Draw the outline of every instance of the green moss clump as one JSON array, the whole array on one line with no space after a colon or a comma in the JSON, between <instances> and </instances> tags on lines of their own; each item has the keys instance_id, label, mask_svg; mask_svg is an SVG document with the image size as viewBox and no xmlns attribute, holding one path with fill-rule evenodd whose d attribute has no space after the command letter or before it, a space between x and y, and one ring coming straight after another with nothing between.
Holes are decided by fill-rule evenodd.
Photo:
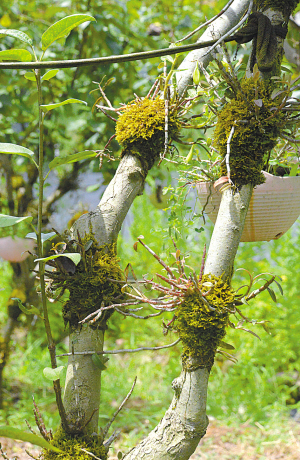
<instances>
[{"instance_id":1,"label":"green moss clump","mask_svg":"<svg viewBox=\"0 0 300 460\"><path fill-rule=\"evenodd\" d=\"M116 124L116 139L123 148L121 156L128 154L137 156L141 162L143 167L146 172L151 168L161 152L164 150L165 134L165 104L164 100L160 98L152 99L145 98L140 100L136 100L128 104L125 109L119 117ZM170 140L179 135L180 123L177 113L170 108L168 120L168 136Z\"/></svg>"},{"instance_id":2,"label":"green moss clump","mask_svg":"<svg viewBox=\"0 0 300 460\"><path fill-rule=\"evenodd\" d=\"M119 264L119 259L116 255L116 245L114 244L98 247L95 242L86 253L84 258L77 266L74 275L67 275L64 282L64 286L70 291L69 299L63 307L63 315L64 321L72 326L77 326L79 322L87 316L100 308L103 301L107 305L112 304L113 299L121 294L122 283L118 283L110 280L123 280L123 274ZM96 327L104 327L107 320L113 310L109 310L101 317L102 321L98 322ZM83 244L92 239L92 235L87 235L83 241Z\"/></svg>"},{"instance_id":3,"label":"green moss clump","mask_svg":"<svg viewBox=\"0 0 300 460\"><path fill-rule=\"evenodd\" d=\"M228 325L229 319L228 311L225 308L229 306L234 300L234 292L228 283L223 281L221 277L217 277L213 275L204 275L202 280L199 284L199 288L203 294L210 290L205 298L214 311L211 311L205 303L195 288L189 289L185 295L183 301L178 307L176 311L176 318L174 323L174 327L178 332L183 344L183 364L188 363L189 358L197 358L200 367L211 368L214 362L214 357L219 343L224 337L226 333L225 329Z\"/></svg>"},{"instance_id":4,"label":"green moss clump","mask_svg":"<svg viewBox=\"0 0 300 460\"><path fill-rule=\"evenodd\" d=\"M227 103L220 113L218 119L214 134L214 145L219 151L223 159L221 167L221 176L227 176L227 170L225 161L225 157L227 152L227 142L232 126L236 127L230 143L230 156L229 160L230 168L230 178L237 187L250 183L254 186L261 184L266 180L261 172L269 152L276 145L276 141L285 123L285 116L279 110L276 114L276 109L281 101L271 99L272 86L259 81L255 84L252 78L242 80L241 87L242 92L239 92L234 99ZM254 101L258 101L261 106L256 105Z\"/></svg>"},{"instance_id":5,"label":"green moss clump","mask_svg":"<svg viewBox=\"0 0 300 460\"><path fill-rule=\"evenodd\" d=\"M71 436L66 433L60 428L55 434L51 443L63 451L61 454L50 450L43 449L42 460L91 460L92 456L80 449L84 449L90 452L98 458L102 460L107 460L108 456L105 448L98 438L99 437L81 436L77 435L75 436Z\"/></svg>"}]
</instances>

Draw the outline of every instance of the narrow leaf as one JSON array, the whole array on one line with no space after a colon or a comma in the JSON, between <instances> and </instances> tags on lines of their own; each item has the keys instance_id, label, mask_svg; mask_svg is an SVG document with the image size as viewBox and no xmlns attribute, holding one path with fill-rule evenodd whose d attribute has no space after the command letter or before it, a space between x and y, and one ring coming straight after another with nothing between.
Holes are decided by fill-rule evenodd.
<instances>
[{"instance_id":1,"label":"narrow leaf","mask_svg":"<svg viewBox=\"0 0 300 460\"><path fill-rule=\"evenodd\" d=\"M49 367L44 368L43 370L43 374L45 378L49 380L54 381L59 379L62 372L65 367L66 366L60 366L54 369L53 369Z\"/></svg>"},{"instance_id":2,"label":"narrow leaf","mask_svg":"<svg viewBox=\"0 0 300 460\"><path fill-rule=\"evenodd\" d=\"M75 154L72 154L67 156L57 157L49 163L49 169L51 170L58 166L75 162L90 158L95 157L96 153L92 150L85 150L87 151L82 151Z\"/></svg>"},{"instance_id":3,"label":"narrow leaf","mask_svg":"<svg viewBox=\"0 0 300 460\"><path fill-rule=\"evenodd\" d=\"M87 21L95 21L95 18L93 16L86 14L73 14L75 15L68 16L60 20L52 25L46 30L42 36L42 50L44 51L54 42L59 39L67 36L70 32L73 29L77 26Z\"/></svg>"},{"instance_id":4,"label":"narrow leaf","mask_svg":"<svg viewBox=\"0 0 300 460\"><path fill-rule=\"evenodd\" d=\"M92 360L95 366L99 368L101 370L105 370L106 368L106 367L102 359L99 357L97 353L94 353L92 356Z\"/></svg>"},{"instance_id":5,"label":"narrow leaf","mask_svg":"<svg viewBox=\"0 0 300 460\"><path fill-rule=\"evenodd\" d=\"M28 433L13 427L9 426L0 426L0 436L12 439L15 439L26 442L30 442L32 444L37 445L40 447L54 451L54 452L63 453L62 451L48 442L43 438L39 436L32 433Z\"/></svg>"},{"instance_id":6,"label":"narrow leaf","mask_svg":"<svg viewBox=\"0 0 300 460\"><path fill-rule=\"evenodd\" d=\"M245 331L253 335L259 339L260 340L261 340L259 336L257 334L250 330L246 328L242 327L237 327L237 329L240 329Z\"/></svg>"},{"instance_id":7,"label":"narrow leaf","mask_svg":"<svg viewBox=\"0 0 300 460\"><path fill-rule=\"evenodd\" d=\"M41 80L44 81L46 80L47 81L54 77L59 71L59 69L52 69L47 72L42 76Z\"/></svg>"},{"instance_id":8,"label":"narrow leaf","mask_svg":"<svg viewBox=\"0 0 300 460\"><path fill-rule=\"evenodd\" d=\"M84 101L76 99L67 99L67 100L57 103L50 104L44 105L40 105L42 111L46 113L47 112L61 106L66 105L73 103L82 103L86 105L88 104Z\"/></svg>"},{"instance_id":9,"label":"narrow leaf","mask_svg":"<svg viewBox=\"0 0 300 460\"><path fill-rule=\"evenodd\" d=\"M274 281L278 287L280 291L281 295L283 295L283 291L282 287L279 282L277 282L274 278Z\"/></svg>"},{"instance_id":10,"label":"narrow leaf","mask_svg":"<svg viewBox=\"0 0 300 460\"><path fill-rule=\"evenodd\" d=\"M17 38L23 42L28 44L31 46L33 42L32 43L32 39L25 33L14 29L5 29L1 30L0 28L0 36L3 35L9 36L15 38Z\"/></svg>"},{"instance_id":11,"label":"narrow leaf","mask_svg":"<svg viewBox=\"0 0 300 460\"><path fill-rule=\"evenodd\" d=\"M234 350L235 348L235 347L223 341L220 341L219 343L219 347L224 348L222 349Z\"/></svg>"},{"instance_id":12,"label":"narrow leaf","mask_svg":"<svg viewBox=\"0 0 300 460\"><path fill-rule=\"evenodd\" d=\"M26 220L29 222L31 222L33 218L32 216L18 217L1 214L0 215L0 228L12 226Z\"/></svg>"},{"instance_id":13,"label":"narrow leaf","mask_svg":"<svg viewBox=\"0 0 300 460\"><path fill-rule=\"evenodd\" d=\"M277 300L276 295L273 289L269 287L267 287L268 293L269 291L270 296L275 303L277 303Z\"/></svg>"},{"instance_id":14,"label":"narrow leaf","mask_svg":"<svg viewBox=\"0 0 300 460\"><path fill-rule=\"evenodd\" d=\"M77 266L81 259L81 255L78 253L61 253L63 254L59 254L43 258L39 258L34 260L34 262L42 261L46 262L60 257L66 257L70 259L74 262L75 266L76 264Z\"/></svg>"},{"instance_id":15,"label":"narrow leaf","mask_svg":"<svg viewBox=\"0 0 300 460\"><path fill-rule=\"evenodd\" d=\"M32 160L34 156L34 152L26 148L16 144L6 143L0 143L0 153L5 154L14 154L24 156Z\"/></svg>"},{"instance_id":16,"label":"narrow leaf","mask_svg":"<svg viewBox=\"0 0 300 460\"><path fill-rule=\"evenodd\" d=\"M11 50L6 50L0 51L0 61L6 60L13 61L20 61L24 62L33 60L32 59L32 55L28 50L22 49L9 49Z\"/></svg>"}]
</instances>

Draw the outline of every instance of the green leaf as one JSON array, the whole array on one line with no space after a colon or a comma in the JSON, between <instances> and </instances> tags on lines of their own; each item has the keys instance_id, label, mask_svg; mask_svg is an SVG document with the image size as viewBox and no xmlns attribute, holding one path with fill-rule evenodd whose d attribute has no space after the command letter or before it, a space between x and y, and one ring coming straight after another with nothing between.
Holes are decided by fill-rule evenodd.
<instances>
[{"instance_id":1,"label":"green leaf","mask_svg":"<svg viewBox=\"0 0 300 460\"><path fill-rule=\"evenodd\" d=\"M6 50L0 51L0 61L6 60L13 61L20 61L24 62L33 60L32 59L32 54L28 51L24 49L9 49L11 50Z\"/></svg>"},{"instance_id":2,"label":"green leaf","mask_svg":"<svg viewBox=\"0 0 300 460\"><path fill-rule=\"evenodd\" d=\"M33 217L31 216L19 217L0 214L0 228L2 228L12 226L21 222L25 220L27 220L30 222L32 221Z\"/></svg>"},{"instance_id":3,"label":"green leaf","mask_svg":"<svg viewBox=\"0 0 300 460\"><path fill-rule=\"evenodd\" d=\"M88 104L84 101L76 99L67 99L67 100L57 103L50 104L44 105L40 105L41 108L44 113L45 111L45 113L51 110L61 106L73 103L82 103L86 105Z\"/></svg>"},{"instance_id":4,"label":"green leaf","mask_svg":"<svg viewBox=\"0 0 300 460\"><path fill-rule=\"evenodd\" d=\"M106 368L105 364L103 363L107 361L107 359L101 359L97 353L94 353L92 356L92 360L95 366L99 368L101 370L105 370Z\"/></svg>"},{"instance_id":5,"label":"green leaf","mask_svg":"<svg viewBox=\"0 0 300 460\"><path fill-rule=\"evenodd\" d=\"M198 86L200 82L200 72L198 62L197 60L195 68L193 72L193 76L192 76L194 84Z\"/></svg>"},{"instance_id":6,"label":"green leaf","mask_svg":"<svg viewBox=\"0 0 300 460\"><path fill-rule=\"evenodd\" d=\"M26 148L16 144L6 143L0 143L0 153L7 154L14 154L24 156L32 160L33 162L34 152Z\"/></svg>"},{"instance_id":7,"label":"green leaf","mask_svg":"<svg viewBox=\"0 0 300 460\"><path fill-rule=\"evenodd\" d=\"M81 255L78 253L61 253L63 254L59 254L51 256L44 258L39 258L34 260L34 262L41 261L47 262L47 261L55 259L61 257L66 257L70 259L74 262L75 266L76 264L77 266L81 259Z\"/></svg>"},{"instance_id":8,"label":"green leaf","mask_svg":"<svg viewBox=\"0 0 300 460\"><path fill-rule=\"evenodd\" d=\"M45 378L49 380L54 381L59 379L62 372L65 367L66 366L60 366L54 369L53 369L49 367L44 368L43 370L43 374Z\"/></svg>"},{"instance_id":9,"label":"green leaf","mask_svg":"<svg viewBox=\"0 0 300 460\"><path fill-rule=\"evenodd\" d=\"M90 185L86 187L86 192L90 193L95 191L99 190L100 186L101 188L102 183L100 183L96 184Z\"/></svg>"},{"instance_id":10,"label":"green leaf","mask_svg":"<svg viewBox=\"0 0 300 460\"><path fill-rule=\"evenodd\" d=\"M283 291L282 287L279 282L274 279L274 281L278 287L280 291L281 295L285 294L283 292Z\"/></svg>"},{"instance_id":11,"label":"green leaf","mask_svg":"<svg viewBox=\"0 0 300 460\"><path fill-rule=\"evenodd\" d=\"M189 152L186 158L185 157L185 162L186 164L190 163L191 159L192 160L194 152L194 145L195 145L194 143L191 147Z\"/></svg>"},{"instance_id":12,"label":"green leaf","mask_svg":"<svg viewBox=\"0 0 300 460\"><path fill-rule=\"evenodd\" d=\"M169 55L164 55L166 56L162 56L161 59L163 61L170 61L168 62L173 63L175 58L173 57L175 56Z\"/></svg>"},{"instance_id":13,"label":"green leaf","mask_svg":"<svg viewBox=\"0 0 300 460\"><path fill-rule=\"evenodd\" d=\"M277 300L275 293L273 289L269 287L267 287L267 289L272 299L276 304Z\"/></svg>"},{"instance_id":14,"label":"green leaf","mask_svg":"<svg viewBox=\"0 0 300 460\"><path fill-rule=\"evenodd\" d=\"M24 75L25 78L30 81L34 81L35 82L36 80L35 75L33 71L29 71L31 72L26 72Z\"/></svg>"},{"instance_id":15,"label":"green leaf","mask_svg":"<svg viewBox=\"0 0 300 460\"><path fill-rule=\"evenodd\" d=\"M39 436L32 433L28 433L26 432L10 426L0 426L0 436L12 439L15 439L26 442L30 442L32 444L37 445L40 447L54 451L54 452L63 453L62 451L48 442L43 438Z\"/></svg>"},{"instance_id":16,"label":"green leaf","mask_svg":"<svg viewBox=\"0 0 300 460\"><path fill-rule=\"evenodd\" d=\"M220 347L224 349L233 350L235 349L235 347L225 342L220 340L219 344L219 348Z\"/></svg>"},{"instance_id":17,"label":"green leaf","mask_svg":"<svg viewBox=\"0 0 300 460\"><path fill-rule=\"evenodd\" d=\"M33 42L32 43L32 39L25 33L14 29L0 29L0 36L3 35L9 36L11 37L20 39L21 41L30 45L31 46Z\"/></svg>"},{"instance_id":18,"label":"green leaf","mask_svg":"<svg viewBox=\"0 0 300 460\"><path fill-rule=\"evenodd\" d=\"M27 315L31 315L32 314L36 315L42 319L44 319L37 307L36 307L32 305L31 306L30 308L26 308L22 303L22 301L18 298L13 297L10 299L15 300L16 300L21 311Z\"/></svg>"},{"instance_id":19,"label":"green leaf","mask_svg":"<svg viewBox=\"0 0 300 460\"><path fill-rule=\"evenodd\" d=\"M51 232L49 233L45 233L47 234L41 233L41 239L42 243L43 243L48 240L53 238L56 234L55 232ZM32 239L37 240L37 236L36 233L29 233L24 237Z\"/></svg>"},{"instance_id":20,"label":"green leaf","mask_svg":"<svg viewBox=\"0 0 300 460\"><path fill-rule=\"evenodd\" d=\"M59 71L59 69L52 69L47 72L42 76L41 80L44 81L46 80L47 81L54 77Z\"/></svg>"},{"instance_id":21,"label":"green leaf","mask_svg":"<svg viewBox=\"0 0 300 460\"><path fill-rule=\"evenodd\" d=\"M85 150L87 151L82 151L75 154L67 155L68 156L57 157L49 163L49 170L53 169L58 166L62 165L79 161L85 159L95 157L96 154L95 151L89 150Z\"/></svg>"},{"instance_id":22,"label":"green leaf","mask_svg":"<svg viewBox=\"0 0 300 460\"><path fill-rule=\"evenodd\" d=\"M42 44L42 50L44 51L55 41L61 38L65 37L69 34L71 30L80 24L89 21L95 21L95 18L93 16L86 14L73 14L75 15L68 16L60 20L49 27L44 33L41 38Z\"/></svg>"}]
</instances>

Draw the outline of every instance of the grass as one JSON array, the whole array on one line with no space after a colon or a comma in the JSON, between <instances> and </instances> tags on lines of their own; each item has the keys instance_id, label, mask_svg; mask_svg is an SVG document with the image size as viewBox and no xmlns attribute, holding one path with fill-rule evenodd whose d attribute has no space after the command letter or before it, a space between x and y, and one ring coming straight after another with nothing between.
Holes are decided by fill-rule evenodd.
<instances>
[{"instance_id":1,"label":"grass","mask_svg":"<svg viewBox=\"0 0 300 460\"><path fill-rule=\"evenodd\" d=\"M226 341L235 345L236 365L218 356L210 377L207 410L210 417L218 420L218 428L227 427L219 445L233 444L249 446L256 445L252 458L261 460L266 458L268 442L277 442L279 434L282 441L289 439L288 422L290 409L298 407L300 398L296 375L300 372L299 341L300 318L298 313L300 292L299 268L300 256L295 250L300 244L300 227L295 227L279 240L268 243L242 244L236 260L236 267L243 267L254 273L271 271L283 277L284 297L277 291L278 303L273 303L267 293L244 308L244 313L251 318L271 320L273 325L272 336L257 327L252 329L261 336L262 341L242 331L229 330ZM137 384L127 405L115 421L113 429L121 429L121 436L112 452L116 453L119 448L124 451L133 445L153 428L163 415L173 396L171 385L173 379L179 375L181 347L179 343L171 349L152 352L130 353L111 356L106 370L103 374L102 399L100 410L100 425L105 424L129 391L135 376L137 376ZM32 393L45 419L46 427L55 429L59 423L51 382L44 379L43 368L49 366L48 352L42 325L39 320L35 326L25 330L21 328L17 329L14 335L11 358L5 370L5 406L0 416L0 423L26 429L25 418L34 428L35 424L32 409ZM151 245L162 257L167 257L170 250L169 242L163 240L156 230L167 223L163 212L149 207L145 196L134 205L131 227L135 232L119 242L123 268L130 261L139 277L142 273L154 274L160 266L140 247L137 254L131 247L137 236L143 233L147 244ZM109 329L106 334L105 349L132 348L143 346L155 346L174 342L175 335L164 337L162 331L161 316L147 321L124 318L114 314L111 319ZM180 247L190 253L188 264L198 267L206 234L195 235L191 232ZM65 332L60 319L60 304L49 307L56 338L59 342L59 353L66 350ZM9 283L11 274L5 263L1 266L4 291L0 292L1 302L4 306L10 292ZM205 442L208 450L202 458L215 459L210 452L213 441L208 436ZM234 282L238 285L246 280L247 274L237 271ZM246 458L239 447L236 454L229 459ZM5 308L0 311L1 322L5 323ZM59 358L58 365L66 365L66 358ZM146 222L154 222L152 230Z\"/></svg>"}]
</instances>

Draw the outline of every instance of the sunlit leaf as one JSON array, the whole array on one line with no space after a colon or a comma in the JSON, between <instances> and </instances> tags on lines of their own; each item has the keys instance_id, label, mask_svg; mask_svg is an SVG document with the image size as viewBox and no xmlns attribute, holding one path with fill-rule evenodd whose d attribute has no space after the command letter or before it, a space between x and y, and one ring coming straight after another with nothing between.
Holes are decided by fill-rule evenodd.
<instances>
[{"instance_id":1,"label":"sunlit leaf","mask_svg":"<svg viewBox=\"0 0 300 460\"><path fill-rule=\"evenodd\" d=\"M175 58L173 57L175 56L169 55L164 55L166 56L162 56L161 59L163 61L170 61L168 62L173 63Z\"/></svg>"},{"instance_id":2,"label":"sunlit leaf","mask_svg":"<svg viewBox=\"0 0 300 460\"><path fill-rule=\"evenodd\" d=\"M36 80L34 72L30 71L31 72L26 72L24 75L25 78L30 81L34 81L35 82Z\"/></svg>"},{"instance_id":3,"label":"sunlit leaf","mask_svg":"<svg viewBox=\"0 0 300 460\"><path fill-rule=\"evenodd\" d=\"M33 218L32 216L19 217L0 214L0 228L12 226L26 220L29 222L31 222Z\"/></svg>"},{"instance_id":4,"label":"sunlit leaf","mask_svg":"<svg viewBox=\"0 0 300 460\"><path fill-rule=\"evenodd\" d=\"M28 44L31 45L33 44L32 40L26 33L13 29L0 29L0 36L3 35L9 36L15 38L17 38L23 42Z\"/></svg>"},{"instance_id":5,"label":"sunlit leaf","mask_svg":"<svg viewBox=\"0 0 300 460\"><path fill-rule=\"evenodd\" d=\"M20 61L24 62L33 60L32 59L32 55L28 50L22 49L9 49L11 50L6 50L0 51L0 61L6 60L13 61Z\"/></svg>"},{"instance_id":6,"label":"sunlit leaf","mask_svg":"<svg viewBox=\"0 0 300 460\"><path fill-rule=\"evenodd\" d=\"M32 433L28 433L19 429L9 426L0 426L0 436L12 439L21 440L19 441L29 442L40 447L54 451L54 452L63 453L62 451L48 442L43 438L39 436Z\"/></svg>"},{"instance_id":7,"label":"sunlit leaf","mask_svg":"<svg viewBox=\"0 0 300 460\"><path fill-rule=\"evenodd\" d=\"M43 243L48 240L53 238L56 234L55 232L52 232L48 233L42 233L41 235L41 239L42 243ZM35 232L34 234L32 231L32 233L28 233L25 237L25 238L29 238L32 239L37 240L37 236Z\"/></svg>"},{"instance_id":8,"label":"sunlit leaf","mask_svg":"<svg viewBox=\"0 0 300 460\"><path fill-rule=\"evenodd\" d=\"M81 24L88 21L95 21L94 17L88 14L73 14L75 15L68 16L58 21L52 25L46 30L42 36L42 50L45 51L52 43L61 38L65 37L69 34L72 29Z\"/></svg>"},{"instance_id":9,"label":"sunlit leaf","mask_svg":"<svg viewBox=\"0 0 300 460\"><path fill-rule=\"evenodd\" d=\"M95 157L96 153L92 150L85 150L87 151L83 151L73 154L67 156L57 157L49 163L49 170L53 169L58 166L75 162L90 158Z\"/></svg>"},{"instance_id":10,"label":"sunlit leaf","mask_svg":"<svg viewBox=\"0 0 300 460\"><path fill-rule=\"evenodd\" d=\"M20 155L28 158L32 160L34 156L34 152L26 148L16 144L6 143L0 143L0 153L7 154L11 154Z\"/></svg>"},{"instance_id":11,"label":"sunlit leaf","mask_svg":"<svg viewBox=\"0 0 300 460\"><path fill-rule=\"evenodd\" d=\"M43 374L45 378L49 380L54 381L59 379L62 372L65 367L66 366L60 366L54 369L53 369L49 367L44 368L43 370Z\"/></svg>"},{"instance_id":12,"label":"sunlit leaf","mask_svg":"<svg viewBox=\"0 0 300 460\"><path fill-rule=\"evenodd\" d=\"M42 82L43 81L47 81L54 77L59 71L59 69L52 69L48 71L41 77Z\"/></svg>"},{"instance_id":13,"label":"sunlit leaf","mask_svg":"<svg viewBox=\"0 0 300 460\"><path fill-rule=\"evenodd\" d=\"M6 28L10 27L12 22L10 17L8 13L4 13L0 20L0 23L2 27Z\"/></svg>"},{"instance_id":14,"label":"sunlit leaf","mask_svg":"<svg viewBox=\"0 0 300 460\"><path fill-rule=\"evenodd\" d=\"M199 85L200 81L200 72L199 68L198 61L196 61L196 65L194 70L193 73L193 81L195 85Z\"/></svg>"},{"instance_id":15,"label":"sunlit leaf","mask_svg":"<svg viewBox=\"0 0 300 460\"><path fill-rule=\"evenodd\" d=\"M191 147L189 152L186 158L185 157L185 162L186 164L190 163L191 159L192 160L194 153L194 143Z\"/></svg>"},{"instance_id":16,"label":"sunlit leaf","mask_svg":"<svg viewBox=\"0 0 300 460\"><path fill-rule=\"evenodd\" d=\"M56 259L60 257L64 257L68 258L74 262L75 266L76 264L77 266L81 259L81 255L78 253L61 253L63 254L59 254L43 258L39 258L34 261L35 262L41 261L46 262L51 260Z\"/></svg>"},{"instance_id":17,"label":"sunlit leaf","mask_svg":"<svg viewBox=\"0 0 300 460\"><path fill-rule=\"evenodd\" d=\"M73 99L68 99L64 101L57 103L49 104L40 106L43 112L47 112L61 106L70 104L75 103L81 103L86 105L88 104L84 101L71 98Z\"/></svg>"}]
</instances>

